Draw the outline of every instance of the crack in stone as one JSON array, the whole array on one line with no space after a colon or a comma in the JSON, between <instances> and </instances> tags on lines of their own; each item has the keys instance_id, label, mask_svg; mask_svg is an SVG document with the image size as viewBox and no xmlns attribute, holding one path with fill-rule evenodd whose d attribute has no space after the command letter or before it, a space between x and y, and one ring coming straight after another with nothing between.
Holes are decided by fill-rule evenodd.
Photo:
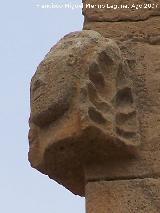
<instances>
[{"instance_id":1,"label":"crack in stone","mask_svg":"<svg viewBox=\"0 0 160 213\"><path fill-rule=\"evenodd\" d=\"M150 19L155 17L159 17L160 15L160 14L152 14L147 17L139 19L135 20L137 19L134 20L134 19L127 18L129 19L124 19L124 18L116 20L110 20L110 21L105 19L105 18L100 20L96 20L91 18L88 18L86 17L85 23L90 22L106 22L110 23L121 22L141 22L146 21Z\"/></svg>"},{"instance_id":2,"label":"crack in stone","mask_svg":"<svg viewBox=\"0 0 160 213\"><path fill-rule=\"evenodd\" d=\"M160 176L158 175L149 176L145 175L147 176L137 177L128 177L130 176L122 177L108 178L103 178L95 179L97 178L93 179L88 179L86 182L86 184L92 182L93 182L108 181L106 182L115 181L121 181L134 180L138 180L153 179L160 179Z\"/></svg>"}]
</instances>

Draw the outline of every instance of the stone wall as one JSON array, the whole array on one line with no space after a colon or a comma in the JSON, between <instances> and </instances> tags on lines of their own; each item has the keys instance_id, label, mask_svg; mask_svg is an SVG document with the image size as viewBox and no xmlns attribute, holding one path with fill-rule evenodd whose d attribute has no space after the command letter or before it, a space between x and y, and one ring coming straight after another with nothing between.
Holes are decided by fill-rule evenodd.
<instances>
[{"instance_id":1,"label":"stone wall","mask_svg":"<svg viewBox=\"0 0 160 213\"><path fill-rule=\"evenodd\" d=\"M53 47L41 63L32 79L31 86L31 109L29 138L30 144L29 159L32 166L64 186L74 193L86 197L86 208L88 213L127 213L131 212L146 213L157 213L160 207L160 90L160 5L151 9L112 9L84 8L83 13L85 17L83 31L68 34ZM130 2L117 0L113 3L117 5L125 4L130 5L140 3L147 4L144 0ZM105 5L107 1L99 0L84 0L83 4ZM157 5L159 1L148 2ZM108 4L113 4L112 1L108 1Z\"/></svg>"}]
</instances>

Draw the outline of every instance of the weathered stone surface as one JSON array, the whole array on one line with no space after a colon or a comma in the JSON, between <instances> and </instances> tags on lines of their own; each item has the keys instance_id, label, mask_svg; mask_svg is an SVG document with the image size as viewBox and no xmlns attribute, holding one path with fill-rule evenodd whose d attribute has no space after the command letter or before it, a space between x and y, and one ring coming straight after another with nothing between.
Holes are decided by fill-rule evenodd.
<instances>
[{"instance_id":1,"label":"weathered stone surface","mask_svg":"<svg viewBox=\"0 0 160 213\"><path fill-rule=\"evenodd\" d=\"M145 13L141 10L141 16L137 16L136 22L132 16L130 16L133 20L124 19L114 19L114 15L106 12L102 16L106 17L110 14L113 18L112 20L106 19L100 20L100 10L98 10L96 15L90 19L85 18L84 29L93 30L93 29L105 37L114 39L118 45L124 58L126 59L130 67L131 78L133 82L133 88L135 92L135 100L140 124L141 146L139 147L137 155L133 158L127 158L126 160L118 158L108 162L99 162L86 165L85 174L86 181L101 180L101 179L110 180L119 179L117 178L125 179L155 177L160 177L160 133L160 92L160 83L159 85L160 77L160 29L159 27L160 17L152 15L144 20L141 20ZM86 17L91 17L91 9L85 12ZM116 13L116 9L114 13L121 18L121 13ZM100 3L102 1L96 1ZM132 15L129 12L128 15Z\"/></svg>"},{"instance_id":2,"label":"weathered stone surface","mask_svg":"<svg viewBox=\"0 0 160 213\"><path fill-rule=\"evenodd\" d=\"M87 30L95 30L105 37L107 38L111 38L117 41L122 41L137 42L148 43L152 45L159 45L160 43L160 36L159 17L153 17L149 19L144 21L140 21L124 22L126 21L118 22L97 22L99 21L91 22L86 22L84 25L84 29Z\"/></svg>"},{"instance_id":3,"label":"weathered stone surface","mask_svg":"<svg viewBox=\"0 0 160 213\"><path fill-rule=\"evenodd\" d=\"M111 0L83 0L84 5L83 9L83 13L85 17L85 22L95 22L93 21L100 22L115 22L126 21L124 22L131 21L135 21L146 20L154 16L160 16L160 4L159 0L152 0L148 1L144 0L129 0L131 1L125 0L114 0L114 2Z\"/></svg>"},{"instance_id":4,"label":"weathered stone surface","mask_svg":"<svg viewBox=\"0 0 160 213\"><path fill-rule=\"evenodd\" d=\"M105 161L111 158L124 158L129 155L134 155L140 143L138 114L134 99L136 98L132 86L132 82L130 78L130 69L127 61L123 59L121 52L117 45L110 39L106 39L98 33L94 31L83 31L69 34L62 39L54 46L41 63L32 79L31 86L31 104L30 131L29 135L30 145L29 159L33 167L41 171L68 188L74 193L84 195L84 168L91 160L93 164L99 160Z\"/></svg>"},{"instance_id":5,"label":"weathered stone surface","mask_svg":"<svg viewBox=\"0 0 160 213\"><path fill-rule=\"evenodd\" d=\"M83 8L85 18L83 31L69 34L59 41L51 50L39 66L31 81L31 108L29 140L30 144L29 159L33 167L44 173L73 192L86 197L87 213L127 213L131 212L146 213L158 213L160 206L160 189L159 185L160 169L160 45L160 2L155 0L147 1L142 0L124 1L116 0L113 5L150 4L158 4L153 9L114 9ZM94 5L107 5L105 0L84 0L83 3ZM108 0L108 4L112 5L113 1Z\"/></svg>"},{"instance_id":6,"label":"weathered stone surface","mask_svg":"<svg viewBox=\"0 0 160 213\"><path fill-rule=\"evenodd\" d=\"M147 178L149 179L125 180L107 181L91 182L86 185L86 205L87 213L152 213L158 213L160 208L160 179Z\"/></svg>"},{"instance_id":7,"label":"weathered stone surface","mask_svg":"<svg viewBox=\"0 0 160 213\"><path fill-rule=\"evenodd\" d=\"M118 178L127 179L139 177L143 178L148 177L160 177L160 134L159 136L160 128L160 94L159 96L160 86L159 82L160 80L160 63L159 59L160 55L160 45L152 45L145 43L135 42L131 44L130 42L123 42L120 47L124 54L124 57L128 58L132 67L131 69L133 74L133 83L136 93L137 108L139 113L140 123L141 146L138 153L137 158L122 160L120 158L111 162L108 162L95 165L91 165L87 166L86 173L86 180L96 180L104 178L109 180ZM128 50L133 50L131 55Z\"/></svg>"}]
</instances>

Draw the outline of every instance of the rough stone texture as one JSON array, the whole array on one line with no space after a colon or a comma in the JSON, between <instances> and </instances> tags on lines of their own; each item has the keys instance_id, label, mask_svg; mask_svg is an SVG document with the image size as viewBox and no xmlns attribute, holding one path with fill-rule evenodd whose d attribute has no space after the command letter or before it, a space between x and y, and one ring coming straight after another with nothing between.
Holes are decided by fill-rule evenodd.
<instances>
[{"instance_id":1,"label":"rough stone texture","mask_svg":"<svg viewBox=\"0 0 160 213\"><path fill-rule=\"evenodd\" d=\"M106 38L111 38L116 42L120 49L123 57L128 63L130 68L131 78L133 82L133 89L135 92L135 103L140 123L140 128L141 144L136 155L125 159L118 157L109 161L98 161L95 163L91 162L85 166L85 179L88 183L86 187L87 211L89 213L100 212L104 213L111 212L116 213L140 212L155 213L159 212L160 194L159 182L160 172L160 86L160 24L160 1L154 1L159 4L158 9L135 11L137 10L106 10L90 9L84 10L85 18L84 29L89 30L94 30L98 32ZM138 2L136 1L128 1L127 4ZM101 0L97 1L91 1L101 4ZM121 3L125 3L125 1L117 1ZM118 2L114 1L114 5ZM153 3L153 0L148 2ZM140 3L145 1L138 1ZM140 178L139 181L135 179Z\"/></svg>"},{"instance_id":2,"label":"rough stone texture","mask_svg":"<svg viewBox=\"0 0 160 213\"><path fill-rule=\"evenodd\" d=\"M114 0L114 2L111 0L86 0L82 0L84 4L83 13L85 17L85 22L95 22L93 21L100 22L113 22L126 21L124 22L131 21L147 20L151 17L158 16L160 15L160 9L159 0L148 0L150 1L142 0L134 0L130 1L126 0ZM122 9L121 5L127 5L127 8ZM98 5L101 5L101 8L98 7ZM142 7L140 8L140 5L142 5ZM112 9L111 5L112 6L114 7Z\"/></svg>"},{"instance_id":3,"label":"rough stone texture","mask_svg":"<svg viewBox=\"0 0 160 213\"><path fill-rule=\"evenodd\" d=\"M84 25L84 29L95 30L105 37L114 39L119 47L123 56L129 65L131 73L131 78L133 82L133 86L135 93L135 99L140 125L141 145L135 158L129 158L125 160L119 158L115 159L111 162L99 163L87 165L86 170L86 180L91 180L106 179L110 180L121 178L126 179L140 177L160 177L160 133L160 83L160 26L159 9L145 10L146 11L139 10L141 14L139 16L135 10L136 15L134 19L132 11L128 10L126 14L129 18L123 19L124 11L111 10L110 12L104 12L98 9L93 18L92 9L84 11L86 19ZM126 4L135 3L136 1L130 1ZM142 20L145 15L148 14L147 17ZM96 2L101 4L100 0ZM120 1L121 4L126 2ZM156 1L160 5L160 1ZM109 16L111 20L107 19ZM103 19L100 19L103 15ZM115 19L116 16L119 17Z\"/></svg>"},{"instance_id":4,"label":"rough stone texture","mask_svg":"<svg viewBox=\"0 0 160 213\"><path fill-rule=\"evenodd\" d=\"M111 38L118 42L119 41L139 42L146 43L153 45L159 45L160 43L160 32L159 21L159 17L152 17L149 19L144 21L140 21L124 22L126 21L120 22L86 22L84 25L84 29L89 30L95 30L100 33L105 37L107 38Z\"/></svg>"},{"instance_id":5,"label":"rough stone texture","mask_svg":"<svg viewBox=\"0 0 160 213\"><path fill-rule=\"evenodd\" d=\"M140 177L156 177L160 176L160 111L160 71L160 45L151 45L147 43L125 41L127 42L121 42L120 47L130 62L133 77L132 77L136 95L137 109L139 113L140 123L141 147L140 145L139 150L135 159L129 159L129 158L125 161L118 159L111 163L106 162L102 170L102 164L99 166L98 173L96 173L94 168L93 170L89 169L87 173L87 176L89 180L106 177L104 178L113 179L119 177L123 178ZM131 57L128 51L133 52ZM92 165L92 167L97 168L97 165Z\"/></svg>"},{"instance_id":6,"label":"rough stone texture","mask_svg":"<svg viewBox=\"0 0 160 213\"><path fill-rule=\"evenodd\" d=\"M86 205L87 213L152 213L158 213L160 208L160 180L158 179L149 178L147 179L127 180L107 181L91 182L87 184L86 189Z\"/></svg>"},{"instance_id":7,"label":"rough stone texture","mask_svg":"<svg viewBox=\"0 0 160 213\"><path fill-rule=\"evenodd\" d=\"M31 108L29 140L30 144L29 158L31 165L66 187L75 194L86 196L88 213L119 213L138 212L155 213L159 212L160 194L159 182L160 172L160 49L160 1L146 1L142 0L124 1L116 0L114 4L156 3L159 7L152 9L116 9L83 9L85 17L83 31L72 33L66 36L55 45L39 66L31 81ZM84 4L107 4L104 0L84 0ZM108 4L114 3L109 0Z\"/></svg>"},{"instance_id":8,"label":"rough stone texture","mask_svg":"<svg viewBox=\"0 0 160 213\"><path fill-rule=\"evenodd\" d=\"M30 128L29 138L30 144L29 160L33 166L65 186L75 193L82 195L84 194L84 168L92 158L92 163L102 160L102 161L117 157L123 158L129 155L133 155L140 144L139 133L139 124L138 117L134 100L134 92L132 89L132 82L130 78L130 70L127 61L123 60L120 49L112 40L103 38L99 33L92 31L84 31L68 34L54 46L41 63L32 79L31 86L31 105Z\"/></svg>"}]
</instances>

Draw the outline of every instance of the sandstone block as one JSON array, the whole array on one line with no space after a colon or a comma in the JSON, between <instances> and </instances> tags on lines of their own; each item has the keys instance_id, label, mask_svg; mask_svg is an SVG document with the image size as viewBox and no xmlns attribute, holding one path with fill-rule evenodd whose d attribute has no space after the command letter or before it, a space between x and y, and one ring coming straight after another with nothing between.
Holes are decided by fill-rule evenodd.
<instances>
[{"instance_id":1,"label":"sandstone block","mask_svg":"<svg viewBox=\"0 0 160 213\"><path fill-rule=\"evenodd\" d=\"M127 42L125 41L133 42L137 42L148 43L152 45L159 45L160 43L160 34L159 21L159 17L151 17L151 18L144 21L135 21L129 22L125 21L119 22L98 22L100 21L90 22L86 21L84 24L84 29L87 30L95 30L105 37L107 38L111 38L117 41L122 41ZM148 27L143 27L146 26Z\"/></svg>"},{"instance_id":2,"label":"sandstone block","mask_svg":"<svg viewBox=\"0 0 160 213\"><path fill-rule=\"evenodd\" d=\"M160 179L147 178L149 179L125 180L103 181L95 182L91 182L86 185L86 205L87 213L152 213L158 213L160 208Z\"/></svg>"},{"instance_id":3,"label":"sandstone block","mask_svg":"<svg viewBox=\"0 0 160 213\"><path fill-rule=\"evenodd\" d=\"M84 5L83 9L83 13L85 17L85 22L96 22L94 21L103 22L107 22L136 21L141 21L149 19L150 17L159 16L160 16L160 6L159 1L155 0L148 1L142 0L129 0L131 1L125 0L114 0L114 2L111 0L106 1L104 0L83 0Z\"/></svg>"},{"instance_id":4,"label":"sandstone block","mask_svg":"<svg viewBox=\"0 0 160 213\"><path fill-rule=\"evenodd\" d=\"M98 33L90 30L89 31L74 32L67 35L56 44L50 51L38 67L36 72L31 81L31 109L29 138L30 144L29 159L32 166L55 180L69 189L75 194L84 195L85 178L84 171L85 165L89 162L105 161L114 158L126 158L126 156L134 156L140 144L139 131L139 123L132 81L130 77L130 68L127 61L123 57L119 48L113 40L105 38Z\"/></svg>"}]
</instances>

